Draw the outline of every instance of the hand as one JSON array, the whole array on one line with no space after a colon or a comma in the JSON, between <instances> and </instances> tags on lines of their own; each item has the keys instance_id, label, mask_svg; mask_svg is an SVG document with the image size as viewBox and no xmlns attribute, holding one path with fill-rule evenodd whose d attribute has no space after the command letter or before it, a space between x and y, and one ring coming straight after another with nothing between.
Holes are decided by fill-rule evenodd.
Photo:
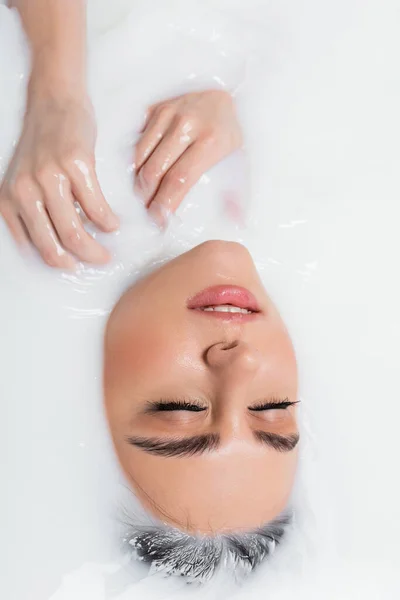
<instances>
[{"instance_id":1,"label":"hand","mask_svg":"<svg viewBox=\"0 0 400 600\"><path fill-rule=\"evenodd\" d=\"M105 200L96 177L94 153L96 133L95 121L89 101L70 97L56 97L49 94L29 98L21 136L17 148L6 173L0 191L0 212L16 241L21 244L31 241L48 265L61 268L74 268L77 259L93 263L106 263L109 258L108 252L86 232L74 204L76 200L88 218L104 231L112 231L118 227L118 220Z\"/></svg>"},{"instance_id":2,"label":"hand","mask_svg":"<svg viewBox=\"0 0 400 600\"><path fill-rule=\"evenodd\" d=\"M233 99L228 92L217 90L198 93L191 93L152 106L149 110L146 124L141 138L136 146L135 167L137 176L135 186L147 206L152 217L161 226L165 226L170 212L175 212L190 189L206 171L233 151L242 145L242 134L237 118Z\"/></svg>"}]
</instances>

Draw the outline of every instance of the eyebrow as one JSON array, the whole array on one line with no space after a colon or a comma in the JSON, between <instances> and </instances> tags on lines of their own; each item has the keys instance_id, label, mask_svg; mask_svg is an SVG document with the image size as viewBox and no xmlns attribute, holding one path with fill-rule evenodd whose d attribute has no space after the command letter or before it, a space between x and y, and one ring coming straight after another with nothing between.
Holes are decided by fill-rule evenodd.
<instances>
[{"instance_id":1,"label":"eyebrow","mask_svg":"<svg viewBox=\"0 0 400 600\"><path fill-rule=\"evenodd\" d=\"M167 457L184 457L198 455L215 450L220 445L220 438L219 434L211 434L201 435L188 438L174 439L147 438L137 437L128 437L127 442L132 445L152 454Z\"/></svg>"},{"instance_id":2,"label":"eyebrow","mask_svg":"<svg viewBox=\"0 0 400 600\"><path fill-rule=\"evenodd\" d=\"M219 434L211 433L212 434L201 435L188 438L175 439L146 438L133 436L125 438L128 443L148 453L165 457L188 457L202 454L216 450L220 445L220 438ZM259 442L279 452L288 452L294 449L299 441L299 435L295 434L284 436L272 433L268 433L263 431L255 431L254 435Z\"/></svg>"},{"instance_id":3,"label":"eyebrow","mask_svg":"<svg viewBox=\"0 0 400 600\"><path fill-rule=\"evenodd\" d=\"M280 452L288 452L293 450L297 445L299 441L300 437L298 433L292 434L285 436L277 434L265 432L266 431L255 431L254 434L256 438L261 442Z\"/></svg>"}]
</instances>

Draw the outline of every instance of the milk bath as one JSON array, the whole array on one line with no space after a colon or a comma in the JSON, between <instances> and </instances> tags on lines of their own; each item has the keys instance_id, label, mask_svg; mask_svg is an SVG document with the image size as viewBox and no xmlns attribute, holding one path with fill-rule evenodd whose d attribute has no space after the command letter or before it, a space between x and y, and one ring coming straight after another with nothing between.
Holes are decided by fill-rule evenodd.
<instances>
[{"instance_id":1,"label":"milk bath","mask_svg":"<svg viewBox=\"0 0 400 600\"><path fill-rule=\"evenodd\" d=\"M201 597L288 598L295 592L299 598L399 598L399 486L397 460L399 306L400 294L397 272L398 240L399 95L400 84L398 28L400 11L393 1L339 2L329 7L313 1L289 2L188 3L140 3L118 2L112 10L102 2L90 4L90 82L99 125L97 169L105 195L122 219L121 234L101 237L115 255L111 266L70 275L51 272L32 258L19 258L2 223L0 238L0 316L2 481L1 510L3 596L14 600ZM251 249L268 291L279 307L294 340L300 368L304 442L296 526L292 538L272 563L268 563L240 590L228 582L217 581L204 589L193 589L178 581L149 576L141 565L128 565L119 553L117 520L120 503L126 501L122 478L115 463L101 406L101 343L105 318L116 299L144 268L203 241L216 238L241 240ZM201 179L163 236L148 222L138 199L133 194L130 164L133 143L147 104L170 95L208 86L224 86L236 91L245 134L247 158L236 154ZM18 24L12 12L0 5L0 173L4 171L20 127L28 62ZM245 213L245 226L228 218L223 198L233 191L239 194Z\"/></svg>"}]
</instances>

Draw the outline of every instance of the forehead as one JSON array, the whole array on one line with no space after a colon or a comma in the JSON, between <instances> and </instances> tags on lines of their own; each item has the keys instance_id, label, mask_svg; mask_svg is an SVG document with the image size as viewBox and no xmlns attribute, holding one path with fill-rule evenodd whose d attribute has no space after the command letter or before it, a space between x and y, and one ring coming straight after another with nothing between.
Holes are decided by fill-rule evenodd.
<instances>
[{"instance_id":1,"label":"forehead","mask_svg":"<svg viewBox=\"0 0 400 600\"><path fill-rule=\"evenodd\" d=\"M195 528L204 532L211 529L217 530L252 529L276 517L287 507L295 475L297 459L297 451L290 453L278 453L272 450L263 448L252 450L244 445L238 445L235 451L183 459L165 459L149 456L134 451L131 456L128 475L133 490L139 498L156 516L166 518L170 523L187 526L188 521Z\"/></svg>"}]
</instances>

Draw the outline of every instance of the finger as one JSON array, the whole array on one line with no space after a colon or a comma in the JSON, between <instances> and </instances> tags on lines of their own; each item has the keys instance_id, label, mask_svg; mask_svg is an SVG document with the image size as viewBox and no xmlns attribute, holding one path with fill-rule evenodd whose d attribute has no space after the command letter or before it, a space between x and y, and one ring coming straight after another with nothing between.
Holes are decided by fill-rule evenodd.
<instances>
[{"instance_id":1,"label":"finger","mask_svg":"<svg viewBox=\"0 0 400 600\"><path fill-rule=\"evenodd\" d=\"M29 239L27 235L24 227L18 215L10 208L2 207L0 210L0 216L2 216L12 236L16 242L19 246L23 246L28 245Z\"/></svg>"},{"instance_id":2,"label":"finger","mask_svg":"<svg viewBox=\"0 0 400 600\"><path fill-rule=\"evenodd\" d=\"M119 228L119 219L114 213L105 199L100 187L94 167L90 159L76 158L65 164L65 170L70 179L71 189L72 193L83 209L89 219L100 229L109 233Z\"/></svg>"},{"instance_id":3,"label":"finger","mask_svg":"<svg viewBox=\"0 0 400 600\"><path fill-rule=\"evenodd\" d=\"M143 134L147 128L150 122L159 106L159 104L155 104L149 107L148 107L145 113L143 120L142 126L139 131L139 133Z\"/></svg>"},{"instance_id":4,"label":"finger","mask_svg":"<svg viewBox=\"0 0 400 600\"><path fill-rule=\"evenodd\" d=\"M108 251L104 248L87 233L84 228L74 205L74 199L72 195L69 181L65 175L60 174L52 180L51 186L47 185L45 192L45 199L47 210L62 246L81 260L86 262L98 264L103 264L109 261L110 257Z\"/></svg>"},{"instance_id":5,"label":"finger","mask_svg":"<svg viewBox=\"0 0 400 600\"><path fill-rule=\"evenodd\" d=\"M199 178L217 162L216 156L212 149L206 141L198 141L188 148L180 158L164 177L156 194L149 207L149 213L158 225L164 227L167 222L168 216L176 211L190 189L199 179Z\"/></svg>"},{"instance_id":6,"label":"finger","mask_svg":"<svg viewBox=\"0 0 400 600\"><path fill-rule=\"evenodd\" d=\"M32 196L21 203L21 210L20 215L27 229L32 242L39 252L43 259L49 266L68 269L74 269L76 265L76 261L62 247L52 224L41 197L40 190L31 188Z\"/></svg>"},{"instance_id":7,"label":"finger","mask_svg":"<svg viewBox=\"0 0 400 600\"><path fill-rule=\"evenodd\" d=\"M146 127L142 136L138 142L135 149L135 168L137 173L140 170L144 163L149 157L158 145L169 128L174 114L174 110L172 106L166 105L155 109Z\"/></svg>"},{"instance_id":8,"label":"finger","mask_svg":"<svg viewBox=\"0 0 400 600\"><path fill-rule=\"evenodd\" d=\"M147 205L152 198L159 186L162 179L168 171L176 162L193 142L190 132L185 129L185 125L181 126L181 122L175 127L170 129L166 134L164 138L141 168L138 175L138 189Z\"/></svg>"}]
</instances>

